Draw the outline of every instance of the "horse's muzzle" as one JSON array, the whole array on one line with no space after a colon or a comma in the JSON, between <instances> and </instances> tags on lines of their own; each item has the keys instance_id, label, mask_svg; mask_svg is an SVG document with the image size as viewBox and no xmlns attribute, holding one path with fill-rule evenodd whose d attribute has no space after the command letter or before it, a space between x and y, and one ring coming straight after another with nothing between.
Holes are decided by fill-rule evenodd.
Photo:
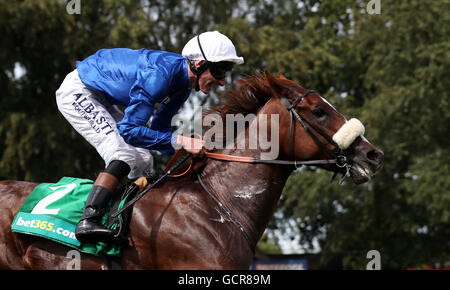
<instances>
[{"instance_id":1,"label":"horse's muzzle","mask_svg":"<svg viewBox=\"0 0 450 290\"><path fill-rule=\"evenodd\" d=\"M380 150L367 141L364 137L360 137L355 140L354 144L347 150L349 158L351 161L350 175L352 179L355 184L359 184L364 183L370 180L372 175L373 175L382 168L384 157L384 153Z\"/></svg>"}]
</instances>

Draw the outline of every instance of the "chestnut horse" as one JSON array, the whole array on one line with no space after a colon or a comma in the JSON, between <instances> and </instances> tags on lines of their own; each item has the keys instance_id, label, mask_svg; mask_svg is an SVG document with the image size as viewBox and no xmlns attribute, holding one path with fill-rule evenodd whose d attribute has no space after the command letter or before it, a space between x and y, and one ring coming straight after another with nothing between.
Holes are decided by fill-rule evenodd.
<instances>
[{"instance_id":1,"label":"chestnut horse","mask_svg":"<svg viewBox=\"0 0 450 290\"><path fill-rule=\"evenodd\" d=\"M254 122L260 122L262 115L278 116L278 128L271 128L272 123L268 122L267 131L276 130L279 147L277 160L257 163L225 161L218 158L203 158L195 170L180 178L169 179L151 190L134 205L128 235L128 245L124 246L121 261L121 269L248 269L252 262L255 247L273 214L287 179L295 168L293 160L299 161L316 160L312 162L327 170L349 175L354 183L359 184L368 181L371 175L381 168L384 154L358 132L342 150L331 138L349 121L323 98L281 75L277 78L267 73L258 76L247 77L239 81L240 85L226 91L222 97L228 102L214 109L223 118L228 114L255 114ZM37 184L20 181L0 181L0 269L67 269L73 262L73 257L67 254L73 249L46 239L11 232L11 224L21 205ZM221 149L213 149L214 153L230 156L252 157L256 161L266 149L248 149L249 140L244 140L245 147L231 146ZM80 269L105 269L108 264L106 259L80 252ZM248 135L251 124L239 133L233 135L233 143L237 144Z\"/></svg>"}]
</instances>

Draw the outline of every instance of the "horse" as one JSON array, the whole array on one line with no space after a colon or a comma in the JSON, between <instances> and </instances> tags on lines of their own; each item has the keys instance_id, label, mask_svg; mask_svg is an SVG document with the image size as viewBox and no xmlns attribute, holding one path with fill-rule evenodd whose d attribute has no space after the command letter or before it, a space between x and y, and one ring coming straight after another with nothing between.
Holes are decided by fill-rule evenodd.
<instances>
[{"instance_id":1,"label":"horse","mask_svg":"<svg viewBox=\"0 0 450 290\"><path fill-rule=\"evenodd\" d=\"M160 185L155 187L134 204L131 215L127 243L124 247L120 260L121 269L204 269L249 269L253 259L255 248L275 210L287 178L300 165L310 163L329 171L349 176L356 185L366 182L383 166L383 152L372 144L359 132L353 136L346 146L336 143L332 138L350 122L329 103L316 93L306 89L281 74L276 77L267 72L248 77L238 80L238 84L228 89L221 95L223 102L210 110L225 120L226 114L256 115L241 132L222 132L222 137L232 140L225 148L214 148L206 152L211 153L196 161L194 168L181 177L167 179ZM11 224L22 203L37 185L28 181L0 181L0 269L68 269L74 258L67 254L73 249L43 238L11 232ZM264 115L278 118L278 124L269 122L266 129L279 145L277 158L260 158L267 148L249 148L249 137L252 125L261 123ZM79 252L79 268L92 270L107 269L108 259ZM271 135L274 130L277 134Z\"/></svg>"}]
</instances>

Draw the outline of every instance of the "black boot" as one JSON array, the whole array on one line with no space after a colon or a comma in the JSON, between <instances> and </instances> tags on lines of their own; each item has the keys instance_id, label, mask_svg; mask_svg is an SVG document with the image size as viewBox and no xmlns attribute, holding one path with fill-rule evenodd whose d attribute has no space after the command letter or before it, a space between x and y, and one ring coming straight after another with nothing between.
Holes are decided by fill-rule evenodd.
<instances>
[{"instance_id":1,"label":"black boot","mask_svg":"<svg viewBox=\"0 0 450 290\"><path fill-rule=\"evenodd\" d=\"M101 220L105 212L105 209L112 194L108 190L101 186L93 186L84 207L82 216L76 228L75 233L76 238L81 242L87 242L91 243L102 242L108 242L112 241L114 235L114 231L102 225Z\"/></svg>"}]
</instances>

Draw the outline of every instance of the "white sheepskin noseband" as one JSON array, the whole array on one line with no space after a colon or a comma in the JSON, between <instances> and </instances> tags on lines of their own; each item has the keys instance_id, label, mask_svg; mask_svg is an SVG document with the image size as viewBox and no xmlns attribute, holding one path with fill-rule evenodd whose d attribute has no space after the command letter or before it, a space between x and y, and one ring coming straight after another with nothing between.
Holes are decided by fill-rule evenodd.
<instances>
[{"instance_id":1,"label":"white sheepskin noseband","mask_svg":"<svg viewBox=\"0 0 450 290\"><path fill-rule=\"evenodd\" d=\"M363 124L357 119L353 118L348 121L334 134L332 138L334 142L336 142L339 147L343 150L347 149L354 141L358 136L362 136L365 132L365 128Z\"/></svg>"}]
</instances>

